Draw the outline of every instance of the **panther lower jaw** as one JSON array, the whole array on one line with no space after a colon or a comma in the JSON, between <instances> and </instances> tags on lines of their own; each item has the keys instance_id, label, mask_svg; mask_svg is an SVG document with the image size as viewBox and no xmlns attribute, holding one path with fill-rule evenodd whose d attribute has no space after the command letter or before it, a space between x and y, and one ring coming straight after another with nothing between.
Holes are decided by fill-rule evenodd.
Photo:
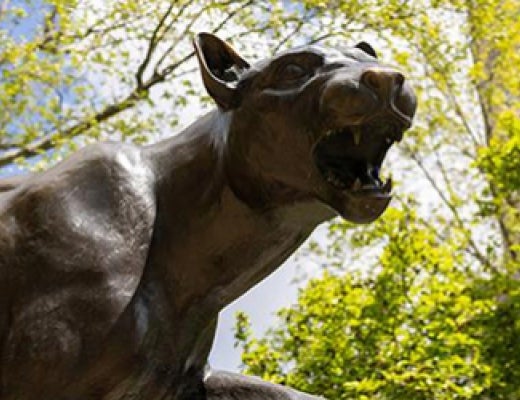
<instances>
[{"instance_id":1,"label":"panther lower jaw","mask_svg":"<svg viewBox=\"0 0 520 400\"><path fill-rule=\"evenodd\" d=\"M390 177L383 185L378 176L378 181L370 184L362 184L358 177L348 189L343 182L340 186L335 180L332 182L327 178L324 190L325 195L321 197L322 201L334 210L341 217L353 223L364 224L372 222L378 218L387 208L392 198L392 181Z\"/></svg>"},{"instance_id":2,"label":"panther lower jaw","mask_svg":"<svg viewBox=\"0 0 520 400\"><path fill-rule=\"evenodd\" d=\"M392 198L392 181L390 177L383 185L377 176L377 182L369 184L362 184L358 177L348 190L343 183L339 187L337 182L331 182L327 179L327 187L326 203L335 210L338 215L351 222L362 224L373 222L386 210Z\"/></svg>"},{"instance_id":3,"label":"panther lower jaw","mask_svg":"<svg viewBox=\"0 0 520 400\"><path fill-rule=\"evenodd\" d=\"M325 191L326 195L322 199L336 214L348 221L359 224L366 224L372 222L382 215L388 206L392 198L392 181L389 177L385 184L379 183L368 184L362 185L358 177L352 186L347 189L344 184L338 186L336 182L331 183L328 179L326 184L327 188Z\"/></svg>"},{"instance_id":4,"label":"panther lower jaw","mask_svg":"<svg viewBox=\"0 0 520 400\"><path fill-rule=\"evenodd\" d=\"M348 221L359 224L366 224L372 222L382 215L388 206L392 198L391 194L381 193L375 193L368 195L361 195L354 193L346 193L342 196L341 203L333 206L341 217Z\"/></svg>"},{"instance_id":5,"label":"panther lower jaw","mask_svg":"<svg viewBox=\"0 0 520 400\"><path fill-rule=\"evenodd\" d=\"M362 196L346 193L340 196L336 195L327 197L326 201L322 196L319 201L330 213L320 221L323 222L338 216L349 222L357 224L368 224L374 221L380 217L388 207L393 197L387 194L378 194L370 196Z\"/></svg>"}]
</instances>

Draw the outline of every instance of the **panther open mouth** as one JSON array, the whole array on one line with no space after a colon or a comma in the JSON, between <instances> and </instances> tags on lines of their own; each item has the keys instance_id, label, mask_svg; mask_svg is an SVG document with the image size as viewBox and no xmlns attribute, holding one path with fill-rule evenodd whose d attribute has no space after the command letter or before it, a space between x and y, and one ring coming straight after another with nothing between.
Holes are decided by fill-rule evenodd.
<instances>
[{"instance_id":1,"label":"panther open mouth","mask_svg":"<svg viewBox=\"0 0 520 400\"><path fill-rule=\"evenodd\" d=\"M388 150L394 142L401 140L403 129L395 123L387 121L374 121L364 125L350 126L335 130L330 130L316 145L314 149L314 158L317 166L324 179L337 190L347 190L351 192L368 195L373 194L389 194L391 190L391 178L384 183L380 176L381 166Z\"/></svg>"},{"instance_id":2,"label":"panther open mouth","mask_svg":"<svg viewBox=\"0 0 520 400\"><path fill-rule=\"evenodd\" d=\"M328 131L316 144L313 151L315 163L323 178L336 191L349 201L342 208L357 208L356 212L362 214L359 219L353 222L369 222L379 216L387 206L391 197L392 183L390 178L383 182L380 175L382 163L389 149L395 141L400 141L405 129L400 122L386 119L377 119L362 125L350 126ZM342 215L349 213L347 209L338 210Z\"/></svg>"}]
</instances>

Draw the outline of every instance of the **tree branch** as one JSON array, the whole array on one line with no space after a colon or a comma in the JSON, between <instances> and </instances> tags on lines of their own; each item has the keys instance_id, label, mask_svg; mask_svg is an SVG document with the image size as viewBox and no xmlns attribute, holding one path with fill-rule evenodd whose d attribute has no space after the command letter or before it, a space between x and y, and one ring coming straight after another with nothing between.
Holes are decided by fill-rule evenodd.
<instances>
[{"instance_id":1,"label":"tree branch","mask_svg":"<svg viewBox=\"0 0 520 400\"><path fill-rule=\"evenodd\" d=\"M193 25L199 18L208 8L208 6L202 8L192 17L190 21L186 26L183 31L176 39L177 40L172 40L172 42L168 47L163 53L157 62L154 69L154 74L160 75L159 69L162 64L166 58L177 46L185 35L187 35ZM187 2L185 5L179 12L175 19L175 20L183 13L188 4Z\"/></svg>"},{"instance_id":2,"label":"tree branch","mask_svg":"<svg viewBox=\"0 0 520 400\"><path fill-rule=\"evenodd\" d=\"M1 4L0 5L0 19L1 21L6 14L7 10L7 9L9 5L10 0L3 0Z\"/></svg>"},{"instance_id":3,"label":"tree branch","mask_svg":"<svg viewBox=\"0 0 520 400\"><path fill-rule=\"evenodd\" d=\"M63 137L72 138L77 136L99 123L105 121L119 113L134 106L137 101L142 97L143 93L136 89L122 101L118 103L112 104L106 107L101 111L90 118L85 118L85 120L61 132L53 132L43 136L35 140L29 144L21 147L3 152L0 156L0 168L14 162L17 158L24 157L31 157L39 154L54 147L55 141L58 137Z\"/></svg>"},{"instance_id":4,"label":"tree branch","mask_svg":"<svg viewBox=\"0 0 520 400\"><path fill-rule=\"evenodd\" d=\"M153 54L159 42L158 36L161 29L164 25L168 17L171 13L175 4L175 0L171 0L170 4L165 12L160 19L153 32L148 44L146 55L141 63L138 67L135 77L136 77L137 85L138 89L143 89L143 78L144 72L148 66L151 60Z\"/></svg>"},{"instance_id":5,"label":"tree branch","mask_svg":"<svg viewBox=\"0 0 520 400\"><path fill-rule=\"evenodd\" d=\"M497 272L496 267L481 253L473 239L470 231L465 228L463 221L456 206L447 198L445 194L431 174L429 170L425 167L421 159L415 154L411 152L411 159L415 162L431 185L439 196L442 201L451 212L458 227L464 232L466 239L473 251L475 258L488 268L494 272Z\"/></svg>"},{"instance_id":6,"label":"tree branch","mask_svg":"<svg viewBox=\"0 0 520 400\"><path fill-rule=\"evenodd\" d=\"M464 127L473 144L474 148L477 148L480 144L475 133L472 128L467 119L462 108L453 93L454 89L447 79L443 81L447 85L447 90L441 87L438 81L432 80L435 87L444 97L446 99L447 103L451 105L455 113ZM423 63L423 66L428 75L430 75L434 72L441 76L446 75L443 72L430 63L427 64ZM417 50L422 53L424 58L428 61L428 55L421 49Z\"/></svg>"}]
</instances>

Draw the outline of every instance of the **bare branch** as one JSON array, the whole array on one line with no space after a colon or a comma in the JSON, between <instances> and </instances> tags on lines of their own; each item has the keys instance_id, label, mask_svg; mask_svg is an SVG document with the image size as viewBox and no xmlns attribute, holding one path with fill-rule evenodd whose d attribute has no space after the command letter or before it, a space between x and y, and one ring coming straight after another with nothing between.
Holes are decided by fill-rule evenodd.
<instances>
[{"instance_id":1,"label":"bare branch","mask_svg":"<svg viewBox=\"0 0 520 400\"><path fill-rule=\"evenodd\" d=\"M162 71L154 75L149 81L148 85L144 85L149 87L158 82L164 81L172 72L190 59L196 54L193 50L181 59L163 69Z\"/></svg>"},{"instance_id":2,"label":"bare branch","mask_svg":"<svg viewBox=\"0 0 520 400\"><path fill-rule=\"evenodd\" d=\"M57 24L58 14L57 9L54 5L50 12L45 15L44 22L42 41L39 43L38 48L42 50L46 50L47 46L52 42L55 37L59 35L58 22Z\"/></svg>"},{"instance_id":3,"label":"bare branch","mask_svg":"<svg viewBox=\"0 0 520 400\"><path fill-rule=\"evenodd\" d=\"M10 0L3 0L1 4L0 5L0 21L5 16L9 5Z\"/></svg>"},{"instance_id":4,"label":"bare branch","mask_svg":"<svg viewBox=\"0 0 520 400\"><path fill-rule=\"evenodd\" d=\"M476 134L473 130L460 104L454 95L455 90L449 81L447 79L443 82L446 84L446 89L441 87L438 81L432 80L435 87L444 97L446 100L452 107L455 113L464 127L473 144L476 149L480 144ZM441 76L446 75L441 71L430 63L423 63L423 66L428 76L435 72ZM416 47L417 51L423 54L426 60L428 57L422 48Z\"/></svg>"},{"instance_id":5,"label":"bare branch","mask_svg":"<svg viewBox=\"0 0 520 400\"><path fill-rule=\"evenodd\" d=\"M180 7L176 15L172 17L169 23L159 36L158 34L157 40L158 42L164 39L167 33L172 29L174 24L178 22L179 18L183 15L185 11L191 4L191 2L186 2L185 4ZM193 22L193 17L192 20Z\"/></svg>"},{"instance_id":6,"label":"bare branch","mask_svg":"<svg viewBox=\"0 0 520 400\"><path fill-rule=\"evenodd\" d=\"M216 33L222 29L225 25L241 11L254 4L254 0L251 0L244 2L244 4L240 7L234 10L227 15L212 31L212 33Z\"/></svg>"},{"instance_id":7,"label":"bare branch","mask_svg":"<svg viewBox=\"0 0 520 400\"><path fill-rule=\"evenodd\" d=\"M300 32L304 25L307 21L308 17L299 20L293 30L290 32L284 37L280 41L274 48L271 53L275 54L289 41Z\"/></svg>"},{"instance_id":8,"label":"bare branch","mask_svg":"<svg viewBox=\"0 0 520 400\"><path fill-rule=\"evenodd\" d=\"M101 111L90 118L86 118L81 122L61 132L53 132L43 136L24 146L3 152L0 156L0 168L14 162L17 158L24 157L31 157L39 154L54 147L56 138L70 138L78 136L98 123L105 121L127 109L133 107L136 103L144 94L136 89L127 97L122 101L118 103L112 104L106 107Z\"/></svg>"},{"instance_id":9,"label":"bare branch","mask_svg":"<svg viewBox=\"0 0 520 400\"><path fill-rule=\"evenodd\" d=\"M149 41L146 54L143 60L139 66L136 73L137 88L143 88L143 77L144 73L150 62L154 52L159 42L159 37L160 31L164 25L168 17L171 13L176 2L172 0L165 13L163 14L155 28Z\"/></svg>"},{"instance_id":10,"label":"bare branch","mask_svg":"<svg viewBox=\"0 0 520 400\"><path fill-rule=\"evenodd\" d=\"M195 54L192 50L187 56L163 69L162 71L156 73L151 79L160 81L165 79L170 73L184 63ZM217 33L221 29L240 11L248 7L254 3L254 0L249 0L240 7L234 10L227 15L212 31L212 33Z\"/></svg>"},{"instance_id":11,"label":"bare branch","mask_svg":"<svg viewBox=\"0 0 520 400\"><path fill-rule=\"evenodd\" d=\"M186 26L182 33L174 41L173 39L171 43L158 60L154 69L154 74L160 74L159 69L164 61L178 45L185 35L187 35L193 25L199 18L210 6L208 5L202 8L192 17L190 21ZM187 8L188 2L179 12L175 19L175 22L185 9L186 6Z\"/></svg>"}]
</instances>

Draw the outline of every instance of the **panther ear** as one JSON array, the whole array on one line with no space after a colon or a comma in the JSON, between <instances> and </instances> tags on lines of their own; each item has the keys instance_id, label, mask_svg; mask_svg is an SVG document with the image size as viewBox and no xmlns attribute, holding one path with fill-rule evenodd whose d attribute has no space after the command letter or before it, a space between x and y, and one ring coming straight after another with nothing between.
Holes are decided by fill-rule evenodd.
<instances>
[{"instance_id":1,"label":"panther ear","mask_svg":"<svg viewBox=\"0 0 520 400\"><path fill-rule=\"evenodd\" d=\"M355 47L361 49L361 50L375 58L377 58L377 54L373 47L368 43L363 41L355 45Z\"/></svg>"},{"instance_id":2,"label":"panther ear","mask_svg":"<svg viewBox=\"0 0 520 400\"><path fill-rule=\"evenodd\" d=\"M195 36L194 42L195 52L199 62L203 82L208 93L215 101L219 107L225 111L235 108L240 104L240 97L237 88L238 77L251 66L226 43L214 35L209 33L200 33Z\"/></svg>"}]
</instances>

